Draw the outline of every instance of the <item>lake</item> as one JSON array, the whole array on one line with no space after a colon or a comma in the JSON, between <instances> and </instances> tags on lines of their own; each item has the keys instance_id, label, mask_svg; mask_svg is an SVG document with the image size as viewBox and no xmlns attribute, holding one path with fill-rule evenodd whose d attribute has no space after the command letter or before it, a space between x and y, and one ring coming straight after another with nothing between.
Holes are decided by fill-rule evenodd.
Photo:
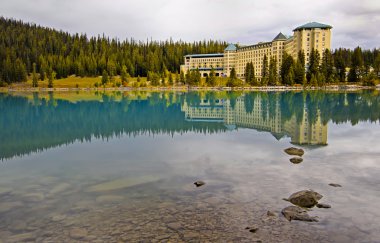
<instances>
[{"instance_id":1,"label":"lake","mask_svg":"<svg viewBox=\"0 0 380 243\"><path fill-rule=\"evenodd\" d=\"M0 100L0 242L220 242L380 242L380 212L377 207L380 203L380 92L372 91L340 92L308 91L302 92L110 92L1 93ZM323 195L321 203L330 204L331 208L313 208L306 213L317 218L319 222L288 221L281 213L282 209L293 204L284 200L293 193L309 188ZM305 152L302 163L292 163L288 160L293 157L283 151L289 147L302 148ZM206 183L198 188L193 183L200 180ZM337 183L343 187L332 187L329 183Z\"/></svg>"}]
</instances>

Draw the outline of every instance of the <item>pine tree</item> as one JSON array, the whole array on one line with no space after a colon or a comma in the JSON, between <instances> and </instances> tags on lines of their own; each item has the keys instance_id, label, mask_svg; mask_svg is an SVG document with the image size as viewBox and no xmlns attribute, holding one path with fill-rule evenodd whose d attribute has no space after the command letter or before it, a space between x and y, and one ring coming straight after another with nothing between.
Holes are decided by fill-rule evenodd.
<instances>
[{"instance_id":1,"label":"pine tree","mask_svg":"<svg viewBox=\"0 0 380 243\"><path fill-rule=\"evenodd\" d=\"M363 63L362 52L360 47L356 47L354 50L351 60L351 64L350 69L348 76L348 81L351 82L356 82L361 81L361 77L363 69Z\"/></svg>"},{"instance_id":2,"label":"pine tree","mask_svg":"<svg viewBox=\"0 0 380 243\"><path fill-rule=\"evenodd\" d=\"M268 59L266 54L264 54L262 67L262 71L261 84L262 86L266 86L268 83L269 70L268 67Z\"/></svg>"},{"instance_id":3,"label":"pine tree","mask_svg":"<svg viewBox=\"0 0 380 243\"><path fill-rule=\"evenodd\" d=\"M102 77L101 82L102 80L102 85L105 86L108 82L109 81L108 72L105 70L103 70Z\"/></svg>"},{"instance_id":4,"label":"pine tree","mask_svg":"<svg viewBox=\"0 0 380 243\"><path fill-rule=\"evenodd\" d=\"M309 65L306 76L309 83L310 82L311 84L311 76L314 75L314 77L317 77L319 72L320 59L320 55L318 50L316 50L312 49L310 54L309 61Z\"/></svg>"},{"instance_id":5,"label":"pine tree","mask_svg":"<svg viewBox=\"0 0 380 243\"><path fill-rule=\"evenodd\" d=\"M34 87L38 87L38 79L36 71L36 63L33 63L33 67L32 80L32 86Z\"/></svg>"},{"instance_id":6,"label":"pine tree","mask_svg":"<svg viewBox=\"0 0 380 243\"><path fill-rule=\"evenodd\" d=\"M180 74L180 82L183 84L185 84L185 75L183 71L181 69Z\"/></svg>"},{"instance_id":7,"label":"pine tree","mask_svg":"<svg viewBox=\"0 0 380 243\"><path fill-rule=\"evenodd\" d=\"M54 71L50 70L48 74L48 88L53 88L53 82L56 76L56 73Z\"/></svg>"},{"instance_id":8,"label":"pine tree","mask_svg":"<svg viewBox=\"0 0 380 243\"><path fill-rule=\"evenodd\" d=\"M127 72L127 67L124 65L123 64L120 72L120 77L123 83L127 83L128 82L127 77L128 73Z\"/></svg>"},{"instance_id":9,"label":"pine tree","mask_svg":"<svg viewBox=\"0 0 380 243\"><path fill-rule=\"evenodd\" d=\"M212 87L214 87L216 84L216 78L214 68L212 68L209 74L208 78L208 82L207 84Z\"/></svg>"},{"instance_id":10,"label":"pine tree","mask_svg":"<svg viewBox=\"0 0 380 243\"><path fill-rule=\"evenodd\" d=\"M277 84L278 80L277 67L277 61L273 56L270 60L269 69L268 80L268 84L272 86L278 85Z\"/></svg>"},{"instance_id":11,"label":"pine tree","mask_svg":"<svg viewBox=\"0 0 380 243\"><path fill-rule=\"evenodd\" d=\"M173 84L173 79L171 71L168 76L168 83L171 87Z\"/></svg>"}]
</instances>

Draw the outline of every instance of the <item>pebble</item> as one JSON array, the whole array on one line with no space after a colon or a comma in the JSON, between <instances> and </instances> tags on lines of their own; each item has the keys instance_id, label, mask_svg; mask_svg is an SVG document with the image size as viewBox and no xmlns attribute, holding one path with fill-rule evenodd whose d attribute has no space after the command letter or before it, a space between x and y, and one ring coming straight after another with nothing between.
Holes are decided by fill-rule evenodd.
<instances>
[{"instance_id":1,"label":"pebble","mask_svg":"<svg viewBox=\"0 0 380 243\"><path fill-rule=\"evenodd\" d=\"M342 187L340 184L332 183L328 184L333 187Z\"/></svg>"},{"instance_id":2,"label":"pebble","mask_svg":"<svg viewBox=\"0 0 380 243\"><path fill-rule=\"evenodd\" d=\"M80 239L85 238L88 234L87 230L82 228L74 228L70 230L70 236L71 238L79 240Z\"/></svg>"},{"instance_id":3,"label":"pebble","mask_svg":"<svg viewBox=\"0 0 380 243\"><path fill-rule=\"evenodd\" d=\"M198 181L194 182L194 184L197 188L198 187L205 185L205 182L201 181Z\"/></svg>"},{"instance_id":4,"label":"pebble","mask_svg":"<svg viewBox=\"0 0 380 243\"><path fill-rule=\"evenodd\" d=\"M180 229L182 228L180 227L182 227L180 223L174 222L175 223L171 223L167 224L167 227L171 229L176 231Z\"/></svg>"},{"instance_id":5,"label":"pebble","mask_svg":"<svg viewBox=\"0 0 380 243\"><path fill-rule=\"evenodd\" d=\"M12 189L10 188L4 188L0 187L0 196L6 195L12 192Z\"/></svg>"},{"instance_id":6,"label":"pebble","mask_svg":"<svg viewBox=\"0 0 380 243\"><path fill-rule=\"evenodd\" d=\"M53 215L51 218L52 221L55 222L61 221L65 219L66 217L66 215L60 214L56 214L58 215Z\"/></svg>"},{"instance_id":7,"label":"pebble","mask_svg":"<svg viewBox=\"0 0 380 243\"><path fill-rule=\"evenodd\" d=\"M112 203L119 202L124 200L124 197L123 196L113 195L101 195L103 196L99 196L96 198L96 202L99 203Z\"/></svg>"},{"instance_id":8,"label":"pebble","mask_svg":"<svg viewBox=\"0 0 380 243\"><path fill-rule=\"evenodd\" d=\"M45 198L45 197L43 193L29 193L24 195L26 201L31 202L39 202L44 200Z\"/></svg>"},{"instance_id":9,"label":"pebble","mask_svg":"<svg viewBox=\"0 0 380 243\"><path fill-rule=\"evenodd\" d=\"M49 192L50 194L54 194L61 193L65 191L71 187L70 184L66 183L60 183L51 190Z\"/></svg>"},{"instance_id":10,"label":"pebble","mask_svg":"<svg viewBox=\"0 0 380 243\"><path fill-rule=\"evenodd\" d=\"M37 238L36 237L34 233L21 233L23 234L19 234L13 235L9 237L8 236L7 242L18 242L33 241Z\"/></svg>"},{"instance_id":11,"label":"pebble","mask_svg":"<svg viewBox=\"0 0 380 243\"><path fill-rule=\"evenodd\" d=\"M317 206L315 207L322 208L331 208L331 206L329 204L319 203L315 205Z\"/></svg>"}]
</instances>

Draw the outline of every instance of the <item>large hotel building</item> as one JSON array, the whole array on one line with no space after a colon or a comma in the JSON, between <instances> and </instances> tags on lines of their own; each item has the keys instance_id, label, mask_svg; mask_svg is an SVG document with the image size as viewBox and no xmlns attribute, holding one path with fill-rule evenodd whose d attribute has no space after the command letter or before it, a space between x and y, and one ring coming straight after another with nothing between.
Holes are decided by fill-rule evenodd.
<instances>
[{"instance_id":1,"label":"large hotel building","mask_svg":"<svg viewBox=\"0 0 380 243\"><path fill-rule=\"evenodd\" d=\"M186 55L184 58L184 65L181 65L181 70L185 72L198 69L203 77L208 76L212 68L215 70L216 76L229 76L231 69L235 68L238 78L245 79L245 68L247 63L252 62L254 66L255 76L260 79L262 73L263 59L265 54L269 61L273 56L277 61L277 69L279 73L283 56L285 52L292 56L296 61L298 54L301 50L305 53L306 69L309 61L309 56L312 49L319 51L320 55L327 49L331 49L331 32L332 26L315 22L311 22L298 27L293 30L293 36L287 37L280 32L271 42L262 42L252 45L238 47L233 44L228 45L224 53L204 54L198 54Z\"/></svg>"}]
</instances>

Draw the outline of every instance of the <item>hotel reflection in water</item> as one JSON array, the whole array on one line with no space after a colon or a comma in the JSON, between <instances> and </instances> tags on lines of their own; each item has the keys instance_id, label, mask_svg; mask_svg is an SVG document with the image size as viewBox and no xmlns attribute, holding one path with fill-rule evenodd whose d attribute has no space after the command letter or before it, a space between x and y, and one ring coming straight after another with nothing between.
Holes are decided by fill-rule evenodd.
<instances>
[{"instance_id":1,"label":"hotel reflection in water","mask_svg":"<svg viewBox=\"0 0 380 243\"><path fill-rule=\"evenodd\" d=\"M234 106L232 106L230 100L226 99L216 99L212 102L209 100L202 100L198 105L189 105L186 101L182 104L181 109L185 114L185 120L192 122L222 122L227 128L232 130L238 128L251 128L260 131L266 131L271 133L278 140L286 136L290 136L292 144L307 145L327 145L327 125L322 124L320 114L317 114L317 120L313 123L309 122L307 117L307 108L303 108L303 118L301 122L297 121L295 114L287 121L283 121L279 102L277 102L274 110L270 114L268 106L264 112L261 98L255 99L252 112L247 112L244 103L244 96L237 98Z\"/></svg>"}]
</instances>

